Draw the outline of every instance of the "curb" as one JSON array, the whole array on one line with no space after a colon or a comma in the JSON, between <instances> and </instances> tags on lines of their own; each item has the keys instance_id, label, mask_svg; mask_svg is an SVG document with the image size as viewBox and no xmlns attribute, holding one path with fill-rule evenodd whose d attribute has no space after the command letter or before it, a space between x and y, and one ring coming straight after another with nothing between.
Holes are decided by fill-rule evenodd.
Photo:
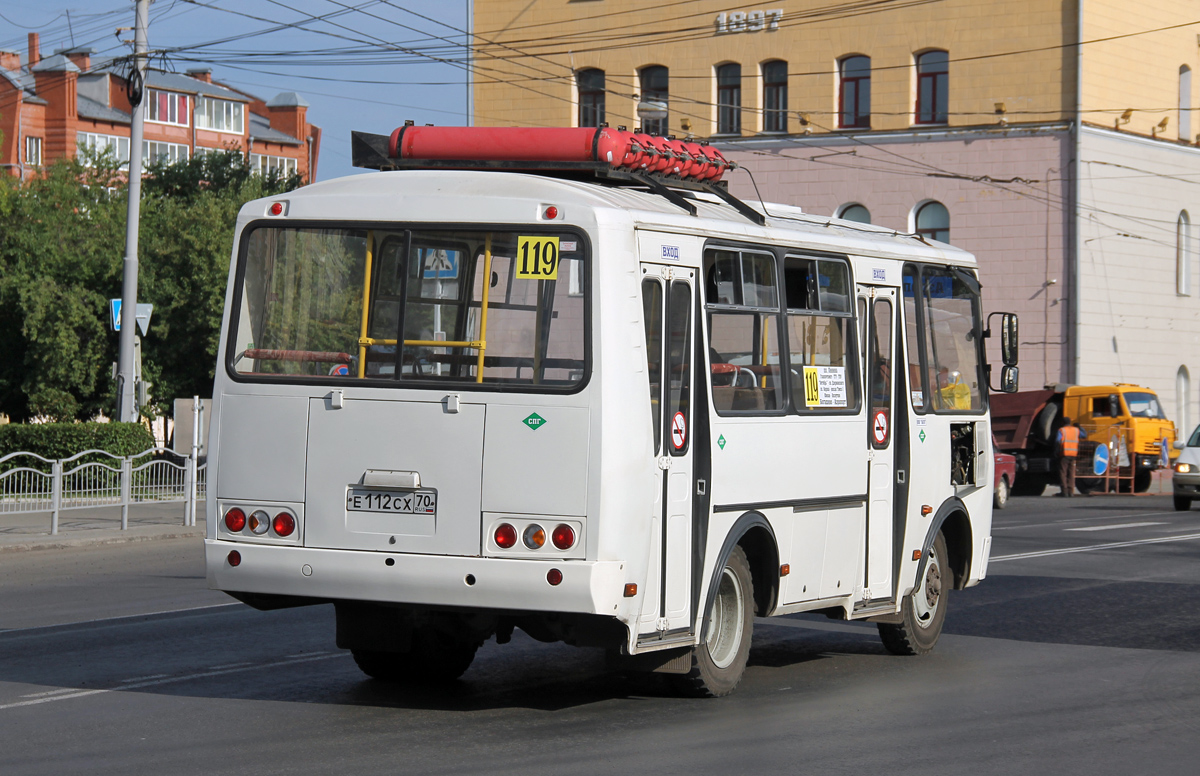
<instances>
[{"instance_id":1,"label":"curb","mask_svg":"<svg viewBox=\"0 0 1200 776\"><path fill-rule=\"evenodd\" d=\"M204 531L198 527L164 533L142 534L123 534L91 537L83 536L55 536L45 535L22 542L12 543L0 543L0 555L7 553L32 551L73 549L84 547L123 544L186 538L204 538Z\"/></svg>"}]
</instances>

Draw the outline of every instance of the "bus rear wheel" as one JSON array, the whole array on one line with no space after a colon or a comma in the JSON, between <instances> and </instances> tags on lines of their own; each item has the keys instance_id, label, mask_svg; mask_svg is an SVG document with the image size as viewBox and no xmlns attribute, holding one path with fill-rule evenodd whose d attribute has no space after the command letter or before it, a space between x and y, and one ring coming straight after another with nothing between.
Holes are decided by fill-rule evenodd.
<instances>
[{"instance_id":1,"label":"bus rear wheel","mask_svg":"<svg viewBox=\"0 0 1200 776\"><path fill-rule=\"evenodd\" d=\"M947 552L944 538L940 530L931 548L927 553L922 577L910 595L903 600L900 624L878 623L879 635L886 649L895 655L921 655L929 653L935 646L943 627L947 609L947 594L952 585L952 571L946 564Z\"/></svg>"},{"instance_id":2,"label":"bus rear wheel","mask_svg":"<svg viewBox=\"0 0 1200 776\"><path fill-rule=\"evenodd\" d=\"M405 652L387 652L363 650L352 650L352 655L359 668L368 676L376 680L393 683L430 684L449 682L459 678L469 668L480 645L477 641L450 637L436 632L423 633L414 633L412 649Z\"/></svg>"},{"instance_id":3,"label":"bus rear wheel","mask_svg":"<svg viewBox=\"0 0 1200 776\"><path fill-rule=\"evenodd\" d=\"M735 545L719 577L708 616L708 628L703 641L692 650L690 671L686 674L673 676L677 690L682 694L700 697L719 697L731 693L739 683L747 663L752 636L754 611L753 581L748 561L742 548Z\"/></svg>"}]
</instances>

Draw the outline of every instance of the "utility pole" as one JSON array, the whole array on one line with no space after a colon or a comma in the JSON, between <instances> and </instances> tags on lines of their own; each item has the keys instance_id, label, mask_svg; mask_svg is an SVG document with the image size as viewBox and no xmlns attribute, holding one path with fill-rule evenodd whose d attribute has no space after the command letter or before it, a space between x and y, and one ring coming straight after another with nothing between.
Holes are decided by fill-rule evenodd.
<instances>
[{"instance_id":1,"label":"utility pole","mask_svg":"<svg viewBox=\"0 0 1200 776\"><path fill-rule=\"evenodd\" d=\"M138 98L132 108L126 242L124 259L121 313L121 326L119 338L117 421L135 422L139 416L135 391L135 381L141 377L135 373L135 349L138 278L138 244L143 155L144 122L146 110L145 93L148 11L151 0L136 0L134 69L130 76L134 87L130 93Z\"/></svg>"}]
</instances>

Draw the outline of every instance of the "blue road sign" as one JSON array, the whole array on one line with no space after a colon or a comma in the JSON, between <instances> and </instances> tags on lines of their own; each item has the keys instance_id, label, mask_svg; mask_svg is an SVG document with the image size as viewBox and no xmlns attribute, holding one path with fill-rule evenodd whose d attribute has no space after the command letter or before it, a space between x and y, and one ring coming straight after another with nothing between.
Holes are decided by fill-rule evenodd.
<instances>
[{"instance_id":1,"label":"blue road sign","mask_svg":"<svg viewBox=\"0 0 1200 776\"><path fill-rule=\"evenodd\" d=\"M458 277L459 251L439 249L425 249L423 259L423 279L453 279Z\"/></svg>"},{"instance_id":2,"label":"blue road sign","mask_svg":"<svg viewBox=\"0 0 1200 776\"><path fill-rule=\"evenodd\" d=\"M153 309L153 304L147 303L138 303L135 318L137 327L141 332L144 337L147 333L149 324ZM110 322L113 330L119 332L121 329L121 319L122 299L110 299Z\"/></svg>"},{"instance_id":3,"label":"blue road sign","mask_svg":"<svg viewBox=\"0 0 1200 776\"><path fill-rule=\"evenodd\" d=\"M1093 473L1097 475L1104 475L1108 469L1109 463L1109 453L1107 445L1101 444L1096 447L1093 459Z\"/></svg>"}]
</instances>

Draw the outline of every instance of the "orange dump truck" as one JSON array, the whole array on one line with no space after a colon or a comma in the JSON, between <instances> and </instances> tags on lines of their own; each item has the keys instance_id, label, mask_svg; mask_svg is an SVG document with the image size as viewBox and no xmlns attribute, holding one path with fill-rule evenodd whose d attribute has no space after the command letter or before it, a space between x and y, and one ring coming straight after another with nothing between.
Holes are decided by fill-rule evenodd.
<instances>
[{"instance_id":1,"label":"orange dump truck","mask_svg":"<svg viewBox=\"0 0 1200 776\"><path fill-rule=\"evenodd\" d=\"M1090 456L1100 442L1108 443L1114 454L1112 460L1123 477L1131 477L1135 492L1143 492L1149 488L1153 471L1163 466L1164 454L1174 455L1175 426L1165 415L1158 397L1150 389L1130 384L1119 383L1106 386L1051 386L1044 390L990 395L994 436L1001 451L1017 456L1018 474L1013 495L1040 495L1048 484L1058 484L1054 441L1065 417L1071 418L1088 436L1080 454ZM1090 484L1085 473L1091 471L1090 460L1086 468L1081 464L1079 486L1085 489ZM1120 458L1121 442L1127 455Z\"/></svg>"}]
</instances>

